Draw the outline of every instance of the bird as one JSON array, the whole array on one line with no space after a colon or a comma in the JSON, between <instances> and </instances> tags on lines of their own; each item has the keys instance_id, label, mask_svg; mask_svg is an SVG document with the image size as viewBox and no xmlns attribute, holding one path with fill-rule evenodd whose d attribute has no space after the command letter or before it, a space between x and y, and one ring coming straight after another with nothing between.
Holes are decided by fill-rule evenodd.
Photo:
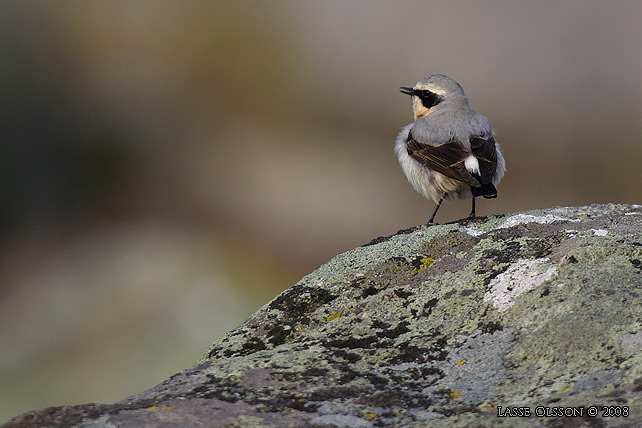
<instances>
[{"instance_id":1,"label":"bird","mask_svg":"<svg viewBox=\"0 0 642 428\"><path fill-rule=\"evenodd\" d=\"M414 122L404 126L395 141L395 151L402 169L414 189L423 196L434 201L437 205L427 224L432 225L438 210L444 200L472 198L472 208L469 218L475 218L475 197L494 198L498 196L496 187L504 175L506 168L505 160L494 137L494 132L487 118L472 109L461 85L447 75L433 74L421 80L413 87L404 86L399 88L401 92L411 96L414 118Z\"/></svg>"}]
</instances>

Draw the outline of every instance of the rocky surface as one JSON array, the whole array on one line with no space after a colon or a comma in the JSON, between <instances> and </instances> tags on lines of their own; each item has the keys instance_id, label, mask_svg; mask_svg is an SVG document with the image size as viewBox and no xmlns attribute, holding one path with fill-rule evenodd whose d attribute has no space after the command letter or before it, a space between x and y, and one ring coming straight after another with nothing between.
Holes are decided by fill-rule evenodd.
<instances>
[{"instance_id":1,"label":"rocky surface","mask_svg":"<svg viewBox=\"0 0 642 428\"><path fill-rule=\"evenodd\" d=\"M572 208L557 208L467 220L445 225L409 229L337 256L273 299L243 324L216 342L197 365L177 374L154 388L114 404L58 407L22 414L2 427L67 427L102 428L125 427L514 427L630 427L642 425L642 205L595 205Z\"/></svg>"}]
</instances>

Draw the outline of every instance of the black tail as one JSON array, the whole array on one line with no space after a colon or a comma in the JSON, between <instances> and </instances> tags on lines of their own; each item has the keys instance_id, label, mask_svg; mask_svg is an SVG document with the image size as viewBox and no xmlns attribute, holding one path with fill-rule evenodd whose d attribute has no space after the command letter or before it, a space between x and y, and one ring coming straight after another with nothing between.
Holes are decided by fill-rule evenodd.
<instances>
[{"instance_id":1,"label":"black tail","mask_svg":"<svg viewBox=\"0 0 642 428\"><path fill-rule=\"evenodd\" d=\"M482 183L480 187L472 187L471 185L471 190L473 197L477 197L482 196L489 199L497 197L497 188L492 184L494 183L490 182L486 184Z\"/></svg>"}]
</instances>

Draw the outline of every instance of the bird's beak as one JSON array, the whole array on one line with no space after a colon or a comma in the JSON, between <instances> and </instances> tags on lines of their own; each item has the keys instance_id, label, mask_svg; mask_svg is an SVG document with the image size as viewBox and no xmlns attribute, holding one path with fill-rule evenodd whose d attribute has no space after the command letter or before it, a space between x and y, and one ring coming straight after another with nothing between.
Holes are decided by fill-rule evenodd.
<instances>
[{"instance_id":1,"label":"bird's beak","mask_svg":"<svg viewBox=\"0 0 642 428\"><path fill-rule=\"evenodd\" d=\"M414 91L412 87L400 87L400 92L401 92L408 95L414 95Z\"/></svg>"}]
</instances>

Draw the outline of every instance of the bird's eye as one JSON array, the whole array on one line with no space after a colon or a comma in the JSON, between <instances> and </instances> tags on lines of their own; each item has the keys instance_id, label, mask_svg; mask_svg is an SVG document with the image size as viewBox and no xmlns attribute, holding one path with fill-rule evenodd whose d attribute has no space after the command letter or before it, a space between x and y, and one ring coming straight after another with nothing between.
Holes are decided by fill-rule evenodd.
<instances>
[{"instance_id":1,"label":"bird's eye","mask_svg":"<svg viewBox=\"0 0 642 428\"><path fill-rule=\"evenodd\" d=\"M419 91L418 95L422 103L425 107L429 109L440 103L443 99L441 96L433 92L424 89Z\"/></svg>"}]
</instances>

